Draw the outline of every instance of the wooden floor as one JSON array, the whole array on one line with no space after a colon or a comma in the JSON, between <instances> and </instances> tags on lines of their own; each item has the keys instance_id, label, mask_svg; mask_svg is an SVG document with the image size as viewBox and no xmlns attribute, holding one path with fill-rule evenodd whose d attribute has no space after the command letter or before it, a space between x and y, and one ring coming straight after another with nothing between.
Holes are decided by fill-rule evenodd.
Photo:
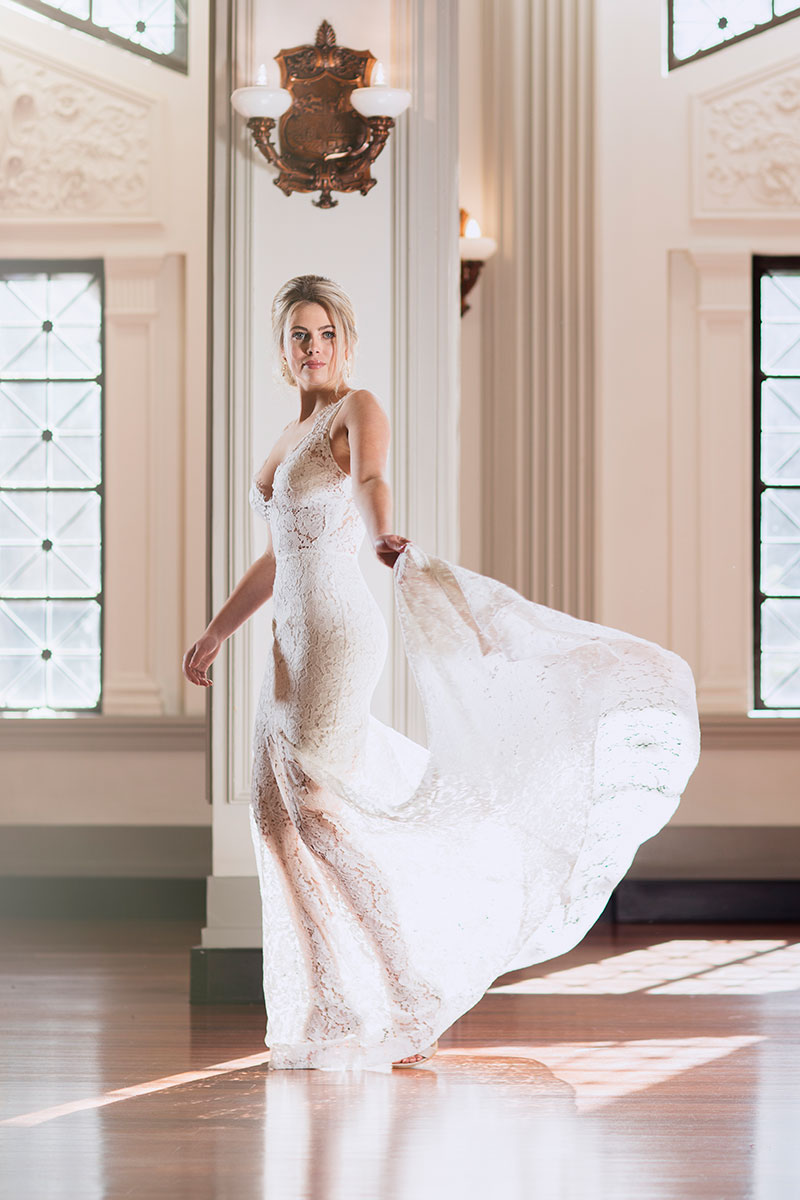
<instances>
[{"instance_id":1,"label":"wooden floor","mask_svg":"<svg viewBox=\"0 0 800 1200\"><path fill-rule=\"evenodd\" d=\"M12 1200L189 1197L193 1200L426 1200L430 1198L657 1200L796 1200L800 1195L800 925L599 925L575 952L503 979L441 1039L439 1054L421 1069L351 1072L267 1071L263 1016L260 1007L189 1007L189 947L198 942L198 927L173 923L26 921L2 923L2 1111L0 1115L0 1189Z\"/></svg>"}]
</instances>

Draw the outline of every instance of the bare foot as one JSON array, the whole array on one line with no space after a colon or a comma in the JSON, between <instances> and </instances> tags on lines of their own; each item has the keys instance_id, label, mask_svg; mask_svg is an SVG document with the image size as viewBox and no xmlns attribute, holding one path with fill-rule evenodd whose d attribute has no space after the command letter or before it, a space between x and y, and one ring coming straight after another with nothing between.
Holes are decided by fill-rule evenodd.
<instances>
[{"instance_id":1,"label":"bare foot","mask_svg":"<svg viewBox=\"0 0 800 1200\"><path fill-rule=\"evenodd\" d=\"M432 1057L436 1052L438 1048L438 1039L432 1045L422 1052L408 1056L400 1060L396 1060L392 1065L400 1066L407 1065L415 1065L424 1061Z\"/></svg>"}]
</instances>

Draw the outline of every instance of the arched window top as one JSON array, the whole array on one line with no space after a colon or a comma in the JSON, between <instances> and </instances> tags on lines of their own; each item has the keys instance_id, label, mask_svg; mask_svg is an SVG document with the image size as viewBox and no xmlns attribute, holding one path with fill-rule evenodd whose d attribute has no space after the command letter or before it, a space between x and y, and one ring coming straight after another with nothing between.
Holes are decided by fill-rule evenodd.
<instances>
[{"instance_id":1,"label":"arched window top","mask_svg":"<svg viewBox=\"0 0 800 1200\"><path fill-rule=\"evenodd\" d=\"M721 49L725 46L752 36L800 15L800 5L794 0L668 0L668 66L671 70Z\"/></svg>"},{"instance_id":2,"label":"arched window top","mask_svg":"<svg viewBox=\"0 0 800 1200\"><path fill-rule=\"evenodd\" d=\"M42 0L13 0L18 4L51 20L79 30L119 47L181 72L187 73L188 0L64 0L47 3Z\"/></svg>"}]
</instances>

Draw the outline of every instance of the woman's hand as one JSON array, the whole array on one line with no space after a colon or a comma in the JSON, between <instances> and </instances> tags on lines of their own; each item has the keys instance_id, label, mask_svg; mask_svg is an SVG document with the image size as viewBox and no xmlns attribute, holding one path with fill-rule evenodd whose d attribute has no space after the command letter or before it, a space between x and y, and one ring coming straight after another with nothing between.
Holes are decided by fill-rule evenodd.
<instances>
[{"instance_id":1,"label":"woman's hand","mask_svg":"<svg viewBox=\"0 0 800 1200\"><path fill-rule=\"evenodd\" d=\"M399 535L389 533L379 535L374 542L374 548L379 560L389 567L392 568L400 555L409 543L409 539Z\"/></svg>"},{"instance_id":2,"label":"woman's hand","mask_svg":"<svg viewBox=\"0 0 800 1200\"><path fill-rule=\"evenodd\" d=\"M211 686L213 681L208 678L207 670L216 657L222 644L221 640L206 631L189 649L184 656L182 667L184 675L189 681L198 686L205 687Z\"/></svg>"}]
</instances>

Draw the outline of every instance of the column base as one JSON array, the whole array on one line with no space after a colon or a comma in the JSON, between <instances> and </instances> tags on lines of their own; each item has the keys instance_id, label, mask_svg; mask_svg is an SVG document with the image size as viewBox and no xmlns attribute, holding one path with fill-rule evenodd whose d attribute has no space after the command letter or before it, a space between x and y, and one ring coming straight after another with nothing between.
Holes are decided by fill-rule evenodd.
<instances>
[{"instance_id":1,"label":"column base","mask_svg":"<svg viewBox=\"0 0 800 1200\"><path fill-rule=\"evenodd\" d=\"M207 1004L264 1004L262 977L262 950L253 947L239 948L224 947L212 948L197 946L191 948L191 970L190 1003L194 1005Z\"/></svg>"}]
</instances>

